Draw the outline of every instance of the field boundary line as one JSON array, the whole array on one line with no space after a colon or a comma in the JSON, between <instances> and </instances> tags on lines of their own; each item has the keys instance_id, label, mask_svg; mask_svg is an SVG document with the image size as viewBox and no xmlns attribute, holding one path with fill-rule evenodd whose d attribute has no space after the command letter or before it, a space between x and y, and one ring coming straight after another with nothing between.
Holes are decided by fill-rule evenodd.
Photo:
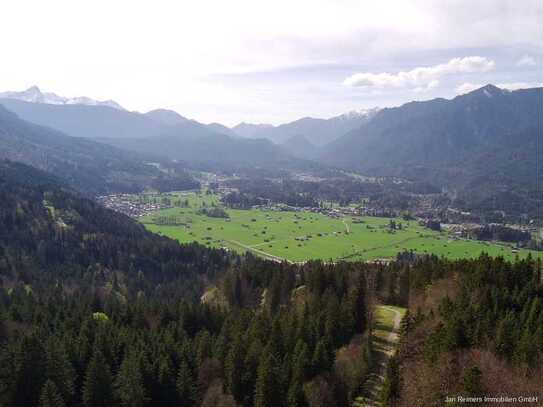
<instances>
[{"instance_id":1,"label":"field boundary line","mask_svg":"<svg viewBox=\"0 0 543 407\"><path fill-rule=\"evenodd\" d=\"M245 249L256 253L262 256L267 259L278 262L285 262L292 263L290 260L277 256L271 254L263 251L244 244L240 242L233 240L225 240L225 242L231 243L235 245L239 246Z\"/></svg>"}]
</instances>

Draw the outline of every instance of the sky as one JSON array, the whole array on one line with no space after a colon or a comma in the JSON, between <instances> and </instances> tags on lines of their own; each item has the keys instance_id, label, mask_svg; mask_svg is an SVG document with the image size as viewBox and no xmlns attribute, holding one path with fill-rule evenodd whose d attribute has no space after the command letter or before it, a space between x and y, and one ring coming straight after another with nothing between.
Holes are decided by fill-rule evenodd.
<instances>
[{"instance_id":1,"label":"sky","mask_svg":"<svg viewBox=\"0 0 543 407\"><path fill-rule=\"evenodd\" d=\"M143 112L158 108L172 109L187 117L206 123L219 122L230 126L242 122L279 124L307 116L328 118L352 110L400 105L409 101L454 96L489 83L512 89L543 86L543 0L441 0L437 1L381 0L197 0L92 0L18 0L4 2L0 8L0 91L17 91L36 85L45 91L69 97L86 96L100 100L113 99L128 109Z\"/></svg>"}]
</instances>

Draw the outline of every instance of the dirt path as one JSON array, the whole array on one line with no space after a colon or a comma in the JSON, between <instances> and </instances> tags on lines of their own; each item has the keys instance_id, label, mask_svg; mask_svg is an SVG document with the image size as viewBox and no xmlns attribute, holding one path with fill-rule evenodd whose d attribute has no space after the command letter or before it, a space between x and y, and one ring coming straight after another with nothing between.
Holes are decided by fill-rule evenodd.
<instances>
[{"instance_id":1,"label":"dirt path","mask_svg":"<svg viewBox=\"0 0 543 407\"><path fill-rule=\"evenodd\" d=\"M348 224L345 220L344 218L342 221L345 226L347 234L350 234L350 228Z\"/></svg>"},{"instance_id":2,"label":"dirt path","mask_svg":"<svg viewBox=\"0 0 543 407\"><path fill-rule=\"evenodd\" d=\"M396 246L407 242L413 240L420 238L420 236L413 236L399 241L384 245L372 247L366 249L360 250L346 256L340 258L337 260L342 260L354 257L355 256L363 254L366 254L373 251L378 250L384 249Z\"/></svg>"},{"instance_id":3,"label":"dirt path","mask_svg":"<svg viewBox=\"0 0 543 407\"><path fill-rule=\"evenodd\" d=\"M363 387L362 396L356 398L352 407L379 406L379 396L384 382L384 378L389 358L396 352L399 336L400 323L404 313L403 309L397 307L383 306L378 306L376 309L376 317L375 326L372 334L374 342L374 352L375 362L374 367ZM393 319L386 316L387 313L393 313Z\"/></svg>"},{"instance_id":4,"label":"dirt path","mask_svg":"<svg viewBox=\"0 0 543 407\"><path fill-rule=\"evenodd\" d=\"M292 262L286 259L271 254L255 248L244 244L240 242L232 240L225 240L225 242L241 247L247 250L257 254L265 258L266 259L271 260L277 262L281 262L285 261L289 263L293 263Z\"/></svg>"}]
</instances>

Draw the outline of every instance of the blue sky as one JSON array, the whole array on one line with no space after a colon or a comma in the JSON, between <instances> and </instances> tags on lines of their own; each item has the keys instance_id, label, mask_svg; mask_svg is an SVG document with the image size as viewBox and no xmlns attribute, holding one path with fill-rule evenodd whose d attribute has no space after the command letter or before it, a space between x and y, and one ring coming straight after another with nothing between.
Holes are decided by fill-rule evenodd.
<instances>
[{"instance_id":1,"label":"blue sky","mask_svg":"<svg viewBox=\"0 0 543 407\"><path fill-rule=\"evenodd\" d=\"M383 107L436 97L450 97L488 83L514 88L543 85L543 2L538 0L454 0L440 1L284 0L266 1L258 0L140 1L20 0L3 4L0 19L0 36L2 43L2 63L0 67L0 90L21 90L32 85L66 96L87 96L99 99L114 99L130 110L145 111L160 107L173 109L185 116L204 122L219 122L232 125L242 121L277 124L305 116L330 117L347 111L378 106Z\"/></svg>"}]
</instances>

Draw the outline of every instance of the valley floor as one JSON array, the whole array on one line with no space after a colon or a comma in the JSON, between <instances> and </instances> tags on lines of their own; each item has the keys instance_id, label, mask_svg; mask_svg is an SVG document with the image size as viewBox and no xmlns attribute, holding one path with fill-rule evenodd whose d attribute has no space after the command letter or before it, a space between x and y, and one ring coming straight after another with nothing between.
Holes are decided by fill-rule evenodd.
<instances>
[{"instance_id":1,"label":"valley floor","mask_svg":"<svg viewBox=\"0 0 543 407\"><path fill-rule=\"evenodd\" d=\"M308 211L280 211L257 209L244 210L226 209L227 217L212 217L205 214L201 210L220 207L218 196L194 193L186 193L178 195L184 206L159 210L140 218L141 222L151 231L185 242L196 241L210 247L222 247L241 252L250 251L257 255L277 261L303 262L312 259L320 259L324 261L353 260L370 261L380 259L393 259L399 251L413 251L420 254L434 254L453 259L478 257L482 252L512 260L517 256L524 257L531 253L533 257L543 257L543 252L516 250L510 245L485 242L458 238L449 233L432 231L420 225L415 221L392 219L396 227L391 229L389 218L348 216L332 217Z\"/></svg>"}]
</instances>

